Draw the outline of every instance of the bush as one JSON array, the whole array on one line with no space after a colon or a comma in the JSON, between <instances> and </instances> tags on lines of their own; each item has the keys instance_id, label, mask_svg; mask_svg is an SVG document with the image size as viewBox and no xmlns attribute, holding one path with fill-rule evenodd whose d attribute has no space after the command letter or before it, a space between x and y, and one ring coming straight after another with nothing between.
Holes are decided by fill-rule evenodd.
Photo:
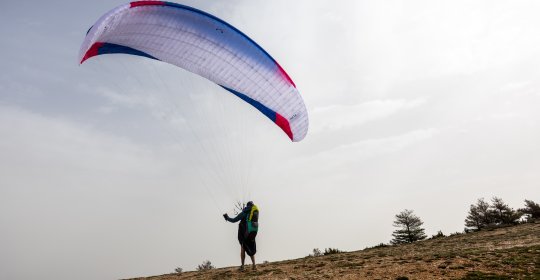
<instances>
[{"instance_id":1,"label":"bush","mask_svg":"<svg viewBox=\"0 0 540 280\"><path fill-rule=\"evenodd\" d=\"M183 271L183 269L179 267L177 267L177 269L176 267L174 271L177 273L182 273Z\"/></svg>"},{"instance_id":2,"label":"bush","mask_svg":"<svg viewBox=\"0 0 540 280\"><path fill-rule=\"evenodd\" d=\"M209 260L204 261L202 264L201 264L197 266L197 271L203 271L210 270L215 268L211 263Z\"/></svg>"},{"instance_id":3,"label":"bush","mask_svg":"<svg viewBox=\"0 0 540 280\"><path fill-rule=\"evenodd\" d=\"M381 243L379 244L378 244L374 246L370 247L366 247L365 249L369 249L380 248L391 246L390 245L382 243Z\"/></svg>"},{"instance_id":4,"label":"bush","mask_svg":"<svg viewBox=\"0 0 540 280\"><path fill-rule=\"evenodd\" d=\"M323 255L327 255L341 253L343 252L336 248L326 248L324 251Z\"/></svg>"},{"instance_id":5,"label":"bush","mask_svg":"<svg viewBox=\"0 0 540 280\"><path fill-rule=\"evenodd\" d=\"M316 257L321 256L324 254L319 250L321 249L315 248L313 250L313 254L310 256Z\"/></svg>"},{"instance_id":6,"label":"bush","mask_svg":"<svg viewBox=\"0 0 540 280\"><path fill-rule=\"evenodd\" d=\"M429 239L433 239L446 237L442 231L440 230L436 233L438 234L432 235L433 236Z\"/></svg>"}]
</instances>

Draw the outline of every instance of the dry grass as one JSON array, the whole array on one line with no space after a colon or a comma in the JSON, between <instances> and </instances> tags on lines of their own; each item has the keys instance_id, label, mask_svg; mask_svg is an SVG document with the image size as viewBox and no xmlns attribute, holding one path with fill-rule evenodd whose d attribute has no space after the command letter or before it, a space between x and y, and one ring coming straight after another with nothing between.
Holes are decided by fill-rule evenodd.
<instances>
[{"instance_id":1,"label":"dry grass","mask_svg":"<svg viewBox=\"0 0 540 280\"><path fill-rule=\"evenodd\" d=\"M381 247L317 257L310 257L258 265L258 271L237 272L237 267L220 268L204 272L187 272L180 274L169 274L139 279L167 280L190 279L394 279L540 279L540 224L536 223L459 235L423 241L412 244L396 246Z\"/></svg>"}]
</instances>

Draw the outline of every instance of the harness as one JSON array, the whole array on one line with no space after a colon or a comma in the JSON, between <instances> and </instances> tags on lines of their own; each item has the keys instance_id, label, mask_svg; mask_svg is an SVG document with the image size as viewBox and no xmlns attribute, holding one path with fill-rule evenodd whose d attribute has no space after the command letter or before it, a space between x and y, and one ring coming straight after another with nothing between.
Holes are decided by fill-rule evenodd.
<instances>
[{"instance_id":1,"label":"harness","mask_svg":"<svg viewBox=\"0 0 540 280\"><path fill-rule=\"evenodd\" d=\"M259 211L256 205L251 206L251 210L249 215L247 218L247 226L248 234L253 232L257 232L258 230L258 221Z\"/></svg>"}]
</instances>

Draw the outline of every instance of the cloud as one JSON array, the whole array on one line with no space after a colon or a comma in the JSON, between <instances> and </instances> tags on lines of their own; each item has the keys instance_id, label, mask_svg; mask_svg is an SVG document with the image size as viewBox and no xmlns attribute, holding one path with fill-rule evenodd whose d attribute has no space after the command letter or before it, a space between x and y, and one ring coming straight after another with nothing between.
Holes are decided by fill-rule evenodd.
<instances>
[{"instance_id":1,"label":"cloud","mask_svg":"<svg viewBox=\"0 0 540 280\"><path fill-rule=\"evenodd\" d=\"M335 105L324 107L315 108L311 115L312 133L318 133L336 130L346 129L380 119L386 118L399 112L412 109L420 106L426 103L426 99L403 100L405 99L383 99L370 101L354 105Z\"/></svg>"},{"instance_id":2,"label":"cloud","mask_svg":"<svg viewBox=\"0 0 540 280\"><path fill-rule=\"evenodd\" d=\"M183 187L191 184L188 166L184 165L177 148L141 145L127 138L109 134L87 124L32 112L12 106L0 106L0 206L0 220L5 227L0 235L0 245L3 249L0 259L0 275L8 275L10 279L30 279L40 277L47 279L71 279L82 263L107 278L121 278L118 271L129 271L127 268L106 271L98 269L120 257L114 255L98 257L111 240L121 240L113 244L114 252L127 252L131 246L124 247L126 232L130 232L128 240L137 236L134 232L140 232L140 223L162 218L155 211L175 212L165 208L174 206L176 211L182 211L183 207L194 209L189 199L193 193L197 194L198 189ZM81 279L103 278L89 273ZM31 264L36 264L31 271L24 268ZM164 203L168 198L172 202ZM162 220L161 225L168 223ZM67 263L70 269L65 269Z\"/></svg>"},{"instance_id":3,"label":"cloud","mask_svg":"<svg viewBox=\"0 0 540 280\"><path fill-rule=\"evenodd\" d=\"M383 138L363 140L352 144L343 145L319 154L318 157L322 157L327 161L337 161L350 163L352 161L369 158L385 154L394 153L420 142L425 141L433 137L439 130L430 127L429 129L421 129L412 131L399 135Z\"/></svg>"},{"instance_id":4,"label":"cloud","mask_svg":"<svg viewBox=\"0 0 540 280\"><path fill-rule=\"evenodd\" d=\"M49 117L12 107L1 106L0 111L0 131L3 136L0 140L0 148L4 159L0 163L4 167L3 180L16 177L10 175L8 170L32 168L36 168L33 177L48 176L51 172L61 176L69 176L67 170L100 170L113 173L118 172L140 171L149 168L159 166L151 151L124 138L112 136L83 125L62 119ZM16 163L6 159L17 159Z\"/></svg>"},{"instance_id":5,"label":"cloud","mask_svg":"<svg viewBox=\"0 0 540 280\"><path fill-rule=\"evenodd\" d=\"M124 106L131 107L138 105L141 105L151 103L146 100L142 96L120 92L104 87L98 87L95 91L96 93L110 101L112 104Z\"/></svg>"},{"instance_id":6,"label":"cloud","mask_svg":"<svg viewBox=\"0 0 540 280\"><path fill-rule=\"evenodd\" d=\"M496 121L510 120L514 119L523 118L524 114L523 113L511 112L507 112L505 113L495 113L484 116L477 117L475 120L478 121L487 121L491 120Z\"/></svg>"}]
</instances>

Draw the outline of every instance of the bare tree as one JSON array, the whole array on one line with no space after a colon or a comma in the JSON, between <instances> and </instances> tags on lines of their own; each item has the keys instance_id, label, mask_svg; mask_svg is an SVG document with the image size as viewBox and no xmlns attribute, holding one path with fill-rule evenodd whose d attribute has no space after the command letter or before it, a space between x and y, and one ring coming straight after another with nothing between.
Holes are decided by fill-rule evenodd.
<instances>
[{"instance_id":1,"label":"bare tree","mask_svg":"<svg viewBox=\"0 0 540 280\"><path fill-rule=\"evenodd\" d=\"M396 220L394 221L393 226L401 229L399 229L394 231L392 235L394 238L390 241L392 244L396 244L411 243L416 241L426 239L425 230L421 227L423 223L420 218L413 214L413 210L408 210L406 209L400 213L395 216Z\"/></svg>"},{"instance_id":2,"label":"bare tree","mask_svg":"<svg viewBox=\"0 0 540 280\"><path fill-rule=\"evenodd\" d=\"M234 206L234 214L237 215L241 213L246 206L246 203L240 202L242 201L237 201Z\"/></svg>"}]
</instances>

